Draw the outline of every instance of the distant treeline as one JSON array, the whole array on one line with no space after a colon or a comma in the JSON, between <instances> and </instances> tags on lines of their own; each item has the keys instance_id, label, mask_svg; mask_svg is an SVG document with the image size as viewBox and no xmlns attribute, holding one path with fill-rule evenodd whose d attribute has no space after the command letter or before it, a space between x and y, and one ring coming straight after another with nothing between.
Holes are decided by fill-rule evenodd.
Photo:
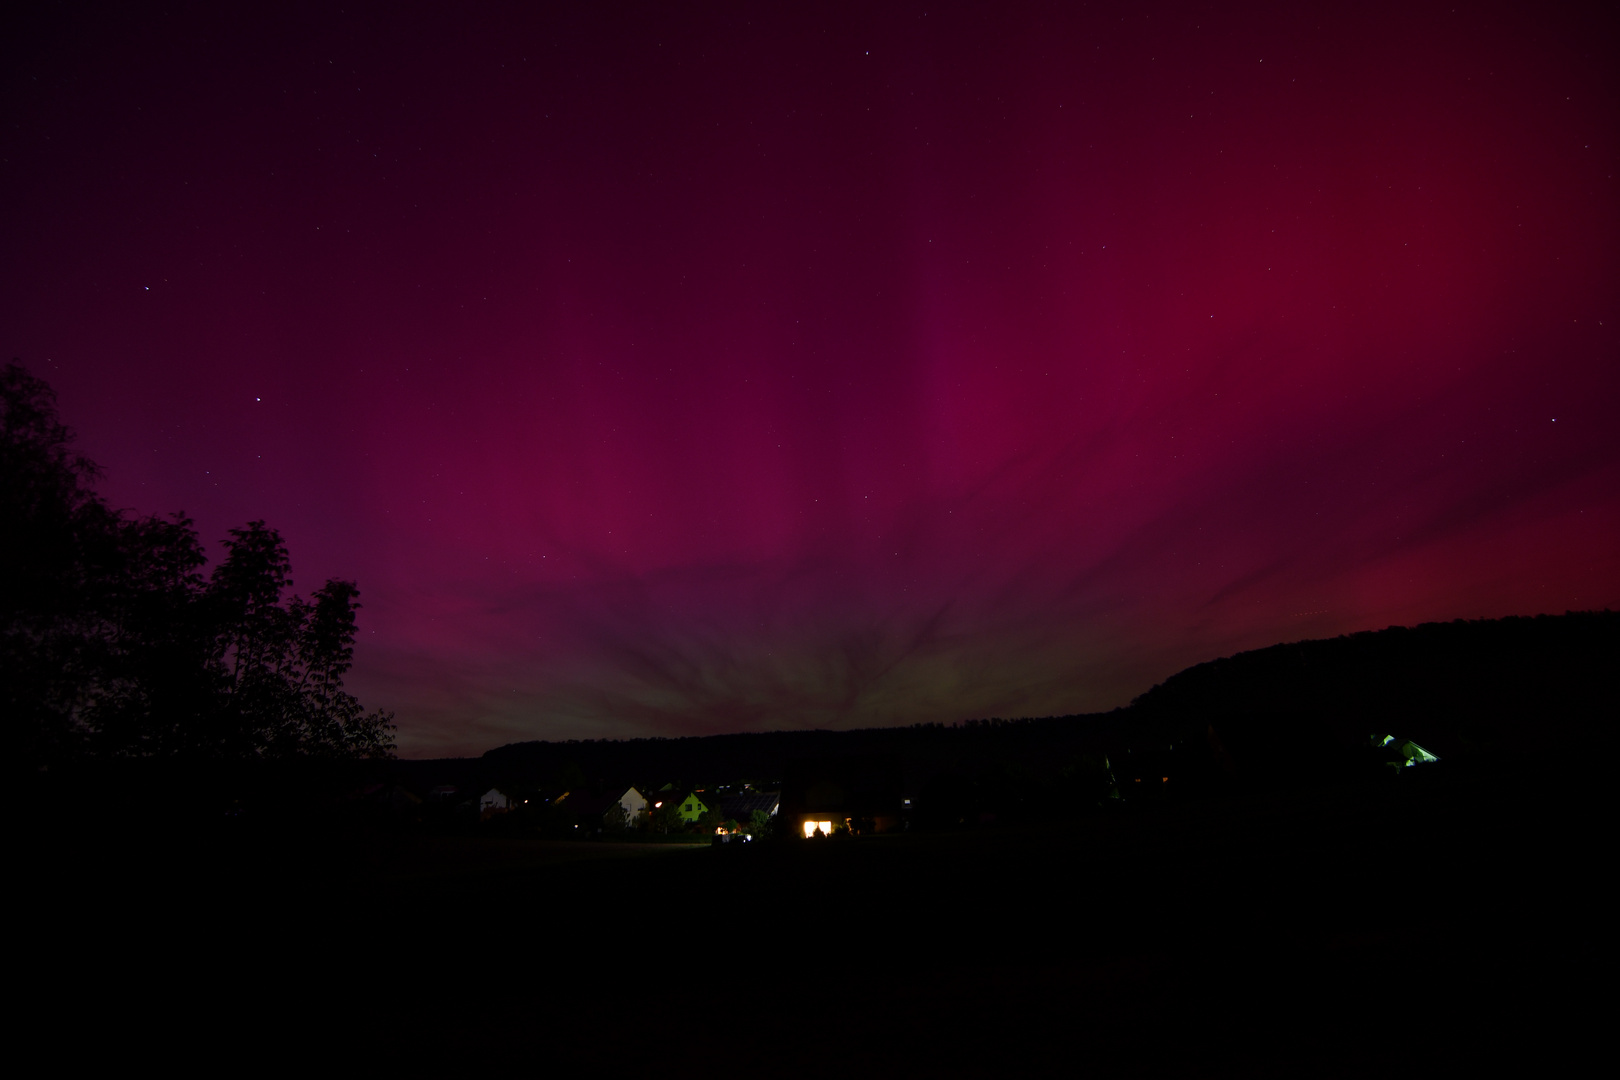
<instances>
[{"instance_id":1,"label":"distant treeline","mask_svg":"<svg viewBox=\"0 0 1620 1080\"><path fill-rule=\"evenodd\" d=\"M475 777L543 787L572 766L578 769L592 787L606 788L655 779L691 784L744 781L766 788L779 785L792 761L841 755L897 755L910 773L920 776L954 769L959 762L992 753L998 760L1026 760L1033 765L1047 758L1054 744L1081 749L1112 729L1122 710L1114 713L1010 720L996 719L845 731L815 730L783 731L697 737L514 743L490 751L478 759L399 762L397 768L423 776L462 776L470 784Z\"/></svg>"},{"instance_id":2,"label":"distant treeline","mask_svg":"<svg viewBox=\"0 0 1620 1080\"><path fill-rule=\"evenodd\" d=\"M1252 773L1280 761L1300 762L1365 745L1375 732L1416 740L1444 758L1490 757L1529 751L1572 753L1606 743L1620 709L1620 613L1607 611L1434 623L1273 646L1194 666L1166 679L1125 707L1108 713L841 731L788 731L684 738L515 743L492 750L476 760L397 763L405 772L473 783L501 781L540 786L572 766L601 788L662 777L690 783L742 780L767 785L780 780L793 760L840 755L893 755L901 760L908 790L919 791L942 778L1010 774L1034 778L1065 771L1081 776L1106 757L1122 775L1129 760L1175 752L1183 767L1191 754Z\"/></svg>"}]
</instances>

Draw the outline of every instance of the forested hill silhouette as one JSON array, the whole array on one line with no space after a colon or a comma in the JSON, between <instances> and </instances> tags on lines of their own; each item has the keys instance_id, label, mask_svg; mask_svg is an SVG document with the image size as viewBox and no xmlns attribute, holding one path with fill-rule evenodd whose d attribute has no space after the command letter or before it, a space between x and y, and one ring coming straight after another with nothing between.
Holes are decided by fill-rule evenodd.
<instances>
[{"instance_id":1,"label":"forested hill silhouette","mask_svg":"<svg viewBox=\"0 0 1620 1080\"><path fill-rule=\"evenodd\" d=\"M1620 655L1620 612L1602 611L1423 624L1271 646L1186 668L1135 699L1129 707L1099 714L845 731L791 731L684 738L514 743L497 748L462 766L486 777L538 782L572 763L608 784L654 777L778 779L792 759L833 754L892 754L901 758L913 787L929 776L1009 768L1037 773L1070 767L1087 756L1159 753L1174 745L1216 746L1245 760L1301 760L1329 747L1355 748L1376 733L1398 733L1450 759L1513 757L1534 747L1555 753L1606 744L1620 707L1615 664ZM428 771L441 763L400 763Z\"/></svg>"},{"instance_id":2,"label":"forested hill silhouette","mask_svg":"<svg viewBox=\"0 0 1620 1080\"><path fill-rule=\"evenodd\" d=\"M892 755L904 760L910 777L957 771L972 760L1036 765L1051 758L1053 746L1078 748L1113 730L1118 713L1010 720L986 719L954 725L935 723L907 727L848 730L796 730L696 737L554 742L539 741L508 744L462 764L470 775L522 784L546 783L572 764L593 784L604 787L666 779L691 782L744 780L766 787L781 783L792 761L843 755ZM399 762L436 777L451 762Z\"/></svg>"},{"instance_id":3,"label":"forested hill silhouette","mask_svg":"<svg viewBox=\"0 0 1620 1080\"><path fill-rule=\"evenodd\" d=\"M1146 732L1204 722L1220 727L1262 727L1279 734L1311 728L1360 735L1372 730L1398 731L1444 754L1467 754L1495 749L1515 740L1565 741L1570 747L1608 741L1620 709L1620 613L1606 610L1425 624L1277 645L1201 664L1179 672L1132 702L1133 726Z\"/></svg>"}]
</instances>

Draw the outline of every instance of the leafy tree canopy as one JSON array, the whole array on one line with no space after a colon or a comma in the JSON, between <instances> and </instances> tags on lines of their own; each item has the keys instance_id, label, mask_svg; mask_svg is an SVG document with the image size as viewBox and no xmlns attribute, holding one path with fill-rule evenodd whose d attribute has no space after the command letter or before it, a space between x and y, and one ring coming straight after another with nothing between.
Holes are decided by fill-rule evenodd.
<instances>
[{"instance_id":1,"label":"leafy tree canopy","mask_svg":"<svg viewBox=\"0 0 1620 1080\"><path fill-rule=\"evenodd\" d=\"M366 711L341 685L352 661L358 588L352 581L330 580L307 599L291 594L289 555L280 534L260 520L230 531L224 559L204 578L207 561L191 520L184 515L140 517L110 508L94 489L98 468L71 449L72 433L60 422L52 389L14 362L0 371L0 592L0 701L13 764L35 770L85 757L189 757L216 759L391 756L394 744L392 715Z\"/></svg>"}]
</instances>

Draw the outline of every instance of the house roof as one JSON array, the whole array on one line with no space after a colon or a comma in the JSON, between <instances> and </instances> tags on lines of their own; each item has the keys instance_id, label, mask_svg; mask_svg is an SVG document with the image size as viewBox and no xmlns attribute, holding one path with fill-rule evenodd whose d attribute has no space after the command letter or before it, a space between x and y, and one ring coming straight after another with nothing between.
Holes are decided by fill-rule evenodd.
<instances>
[{"instance_id":1,"label":"house roof","mask_svg":"<svg viewBox=\"0 0 1620 1080\"><path fill-rule=\"evenodd\" d=\"M682 789L658 790L648 795L649 809L659 804L668 804L683 805L688 797L696 793Z\"/></svg>"},{"instance_id":2,"label":"house roof","mask_svg":"<svg viewBox=\"0 0 1620 1080\"><path fill-rule=\"evenodd\" d=\"M619 794L601 795L577 791L571 791L554 800L554 804L565 810L583 817L600 816L619 801Z\"/></svg>"},{"instance_id":3,"label":"house roof","mask_svg":"<svg viewBox=\"0 0 1620 1080\"><path fill-rule=\"evenodd\" d=\"M780 803L780 794L776 792L761 793L752 791L751 793L726 796L719 799L719 810L728 817L745 822L756 809L769 814L775 813Z\"/></svg>"}]
</instances>

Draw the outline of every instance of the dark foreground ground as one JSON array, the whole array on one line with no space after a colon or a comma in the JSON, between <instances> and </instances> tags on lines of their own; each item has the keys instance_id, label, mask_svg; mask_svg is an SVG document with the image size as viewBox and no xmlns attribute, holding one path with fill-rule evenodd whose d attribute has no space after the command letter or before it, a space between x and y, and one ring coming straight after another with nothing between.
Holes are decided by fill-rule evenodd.
<instances>
[{"instance_id":1,"label":"dark foreground ground","mask_svg":"<svg viewBox=\"0 0 1620 1080\"><path fill-rule=\"evenodd\" d=\"M162 829L128 823L34 832L19 843L21 909L10 968L25 991L13 1028L59 1067L111 1062L233 1074L265 1067L468 1074L869 1076L1035 1074L1206 1076L1355 1076L1557 1067L1605 1025L1609 843L1594 820L1589 789L1433 769L1395 787L1255 794L1099 816L1058 827L719 848L557 843L511 838Z\"/></svg>"}]
</instances>

